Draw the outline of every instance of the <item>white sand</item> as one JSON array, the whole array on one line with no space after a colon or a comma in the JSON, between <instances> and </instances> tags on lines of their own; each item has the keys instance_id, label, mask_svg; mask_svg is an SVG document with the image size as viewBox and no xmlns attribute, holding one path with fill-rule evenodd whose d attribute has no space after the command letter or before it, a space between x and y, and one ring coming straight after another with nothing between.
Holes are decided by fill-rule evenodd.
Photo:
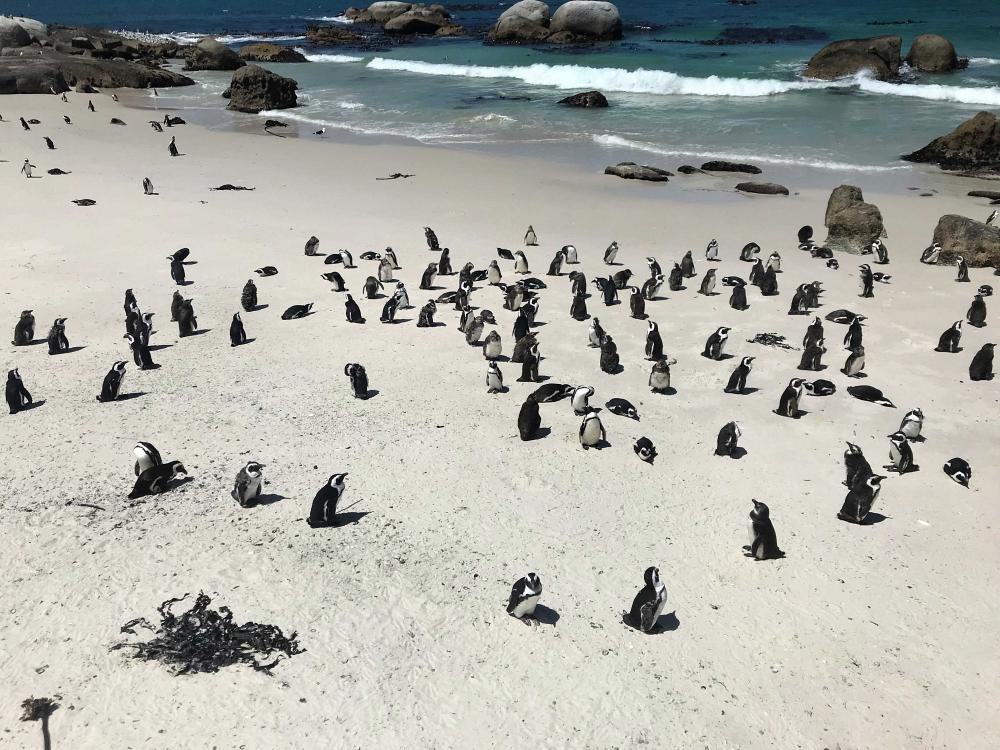
<instances>
[{"instance_id":1,"label":"white sand","mask_svg":"<svg viewBox=\"0 0 1000 750\"><path fill-rule=\"evenodd\" d=\"M5 347L4 371L16 365L41 408L1 418L0 486L4 625L0 632L0 745L37 747L39 726L16 720L27 696L61 695L51 726L55 748L511 747L832 748L992 748L1000 745L997 524L1000 520L996 383L968 383L968 362L996 328L967 329L959 356L932 352L941 331L964 315L977 284L1000 282L988 269L973 269L971 285L954 283L954 270L916 262L941 213L986 214L981 200L870 194L887 221L893 283L859 300L853 255L835 272L794 248L799 224L821 227L827 192L769 199L693 189L734 184L738 179L679 178L666 186L632 184L589 172L425 147L347 146L177 128L157 135L137 111L71 93L69 105L50 97L5 97L0 147L4 224L0 321L11 330L21 309L34 308L40 337L63 315L75 353L49 358L45 346ZM593 384L596 406L617 395L638 404L640 424L602 411L611 447L583 452L569 402L541 406L545 439L524 444L516 436L517 411L533 384L516 383L520 366L501 364L510 393L487 396L483 356L456 331L457 314L442 305L439 329L416 329L420 275L430 260L421 227L433 225L457 269L468 259L483 269L499 246L516 249L529 221L543 244L529 253L533 273L549 283L541 298L541 372L556 382ZM161 600L201 590L245 619L296 629L307 652L279 664L272 678L242 667L183 678L109 650L125 620L154 614ZM575 243L588 279L606 272L600 256L612 238L621 242L620 259L643 279L647 254L668 267L691 248L700 274L687 289L647 306L674 358L675 396L650 395L643 349L646 324L592 296L587 305L619 343L624 373L603 375L582 323L569 319L569 281L542 275L558 246ZM846 328L826 322L831 398L805 398L806 416L795 422L771 413L801 356L744 342L758 332L777 331L798 346L810 318L786 315L794 285L814 278L828 288L821 314L842 306L866 314L867 383L881 387L900 408L887 409L850 398L839 343ZM915 405L926 412L925 442L913 446L921 472L887 479L875 509L887 519L862 528L839 521L844 440L859 443L876 469L887 460L888 435ZM696 293L712 236L723 248L717 276L749 273L736 252L751 239L784 255L779 297L763 298L752 288L746 313ZM362 282L377 266L356 258L389 245L397 251L414 305L394 327L378 324L382 301L362 300ZM186 464L193 482L130 506L132 447L141 438ZM650 564L660 566L679 628L647 637L620 623ZM123 339L122 294L132 286L143 311L156 311L157 371L138 372ZM343 301L318 274L332 269L301 251L312 233L326 252L350 247L360 268L344 273L369 322L357 327L344 321ZM313 494L334 471L350 471L343 505L368 514L349 527L313 531L304 522ZM204 335L180 341L168 310L173 287L165 256L183 245L192 249L188 288ZM559 623L530 629L505 614L511 582L536 570ZM741 555L752 497L768 502L785 559L757 563ZM265 491L282 500L244 511L229 497L233 476L249 457L267 463ZM245 281L267 263L281 274L257 281L264 310L242 314L252 345L230 349L227 329ZM95 402L102 378L116 358L129 362L124 390L145 395L110 405ZM730 419L741 421L748 456L738 461L712 456L716 432ZM721 388L743 354L757 355L748 396L724 395ZM507 355L514 316L485 285L472 301L495 312ZM362 361L378 396L353 400L342 366ZM969 490L949 481L940 468L953 455L967 458L976 472ZM718 325L733 326L725 363L698 356ZM631 451L641 434L655 441L661 458L647 467ZM316 315L288 323L278 317L289 304L315 302ZM27 182L16 172L27 156L45 177ZM255 192L208 192L223 182L255 186ZM167 157L168 136L176 134L183 158ZM21 114L44 122L27 133L16 122ZM396 171L417 173L410 180L374 181ZM142 196L145 175L161 195ZM54 165L72 175L44 175Z\"/></svg>"}]
</instances>

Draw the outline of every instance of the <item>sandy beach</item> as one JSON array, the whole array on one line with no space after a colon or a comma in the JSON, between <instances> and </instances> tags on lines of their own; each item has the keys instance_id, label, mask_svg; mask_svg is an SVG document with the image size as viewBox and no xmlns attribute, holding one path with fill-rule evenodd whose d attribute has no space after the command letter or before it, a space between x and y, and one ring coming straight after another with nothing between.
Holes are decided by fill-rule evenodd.
<instances>
[{"instance_id":1,"label":"sandy beach","mask_svg":"<svg viewBox=\"0 0 1000 750\"><path fill-rule=\"evenodd\" d=\"M16 367L40 407L1 419L0 524L5 618L0 634L0 746L36 747L39 727L16 719L28 695L60 696L50 727L55 748L575 747L580 748L994 748L1000 744L998 561L998 382L969 382L968 363L1000 323L965 330L959 355L932 351L942 331L964 316L978 284L1000 284L990 269L971 269L971 284L955 283L955 268L919 264L942 213L986 218L987 203L964 195L982 183L923 175L918 186L940 192L865 192L886 220L892 280L859 299L856 256L840 255L838 271L796 249L798 227L811 223L821 241L829 186L781 197L737 195L734 177L691 176L662 185L634 184L584 169L430 146L344 144L210 131L189 124L156 134L145 121L153 115L115 103L105 94L5 97L0 126L0 176L5 212L0 320L8 326L3 371ZM458 276L437 279L440 291L418 290L422 270L439 256L424 244L423 226L434 227L456 270L469 260L483 270L501 247L519 250L528 223L538 231L539 247L526 249L532 275L544 280L539 316L540 373L556 383L593 385L596 407L617 396L637 405L641 422L601 411L609 447L584 452L569 401L542 405L543 440L520 441L517 412L535 384L517 382L520 365L500 363L509 393L487 395L483 352L466 344L451 306L439 305L440 328L416 328L419 306L458 284ZM269 676L241 666L185 677L111 649L129 619L154 616L161 601L201 590L243 619L297 631L304 653L282 661ZM564 244L576 245L587 280L608 273L601 254L614 239L621 263L644 280L648 255L668 268L691 249L699 276L646 306L673 358L673 396L650 393L644 323L592 293L587 306L617 342L625 371L605 375L587 341L588 323L570 319L570 280L544 276L553 255ZM757 333L777 332L798 348L811 317L786 314L795 285L818 278L826 289L818 315L843 307L865 315L866 374L899 408L884 408L847 395L841 325L826 321L825 372L799 373L800 354L746 342ZM924 410L926 441L912 445L920 471L886 479L869 526L840 522L845 440L859 444L876 470L888 460L888 436L914 406ZM783 257L776 298L751 287L748 311L731 310L725 286L710 298L697 294L711 238L720 241L718 276L748 274L738 250L752 240ZM140 439L185 464L192 480L164 494L130 502L133 445ZM395 326L378 323L383 300L364 300L362 285L378 266L359 255L394 248L414 309L400 311ZM621 623L649 565L658 565L669 593L670 629L646 636ZM155 371L138 371L123 338L122 297L128 287L154 319ZM180 339L168 313L174 286L165 257L183 246L192 249L186 275L202 335ZM313 496L333 472L350 472L341 506L357 520L340 528L312 529L304 522ZM756 562L742 555L752 497L768 503L784 559ZM529 628L504 612L512 582L530 570L544 582L545 622ZM73 352L50 357L44 344L14 348L8 336L23 309L34 309L39 340L63 316ZM772 413L790 377L831 379L837 394L804 399L798 421ZM229 497L234 475L250 458L265 463L266 503L244 510ZM250 277L265 308L241 315L251 344L230 348L227 327ZM514 319L500 292L482 283L472 304L492 310L509 357ZM97 403L102 379L114 360L126 360L125 401ZM741 460L713 456L717 432L730 419L743 425ZM368 322L346 323L343 298L319 274L340 269ZM311 234L326 253L349 247L358 267L348 271L302 253ZM343 367L363 362L377 396L354 400ZM756 356L747 396L722 393L743 355ZM732 326L725 362L699 356L717 326ZM975 470L969 489L950 481L940 467L959 455ZM647 466L631 450L640 435L655 442L660 457ZM315 315L284 322L283 309L314 302ZM255 188L241 193L209 190L225 182ZM40 180L17 174L28 157ZM150 177L159 195L143 196L142 178ZM266 264L280 269L268 279L253 272ZM42 121L23 132L18 116ZM183 156L166 154L172 134ZM413 178L376 181L398 171Z\"/></svg>"}]
</instances>

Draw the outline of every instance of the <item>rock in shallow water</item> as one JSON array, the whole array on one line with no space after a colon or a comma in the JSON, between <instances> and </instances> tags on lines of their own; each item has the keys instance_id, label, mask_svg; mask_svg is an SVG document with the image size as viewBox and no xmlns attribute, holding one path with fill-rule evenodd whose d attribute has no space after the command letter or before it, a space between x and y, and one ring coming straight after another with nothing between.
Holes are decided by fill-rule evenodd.
<instances>
[{"instance_id":1,"label":"rock in shallow water","mask_svg":"<svg viewBox=\"0 0 1000 750\"><path fill-rule=\"evenodd\" d=\"M850 76L863 71L867 71L878 80L888 80L897 78L901 61L901 38L897 36L884 36L861 39L842 40L833 42L824 47L810 59L803 74L805 77L829 80Z\"/></svg>"},{"instance_id":2,"label":"rock in shallow water","mask_svg":"<svg viewBox=\"0 0 1000 750\"><path fill-rule=\"evenodd\" d=\"M292 48L271 43L257 43L242 47L239 52L239 57L245 61L275 63L298 63L307 62L306 56Z\"/></svg>"},{"instance_id":3,"label":"rock in shallow water","mask_svg":"<svg viewBox=\"0 0 1000 750\"><path fill-rule=\"evenodd\" d=\"M961 66L954 47L950 41L944 37L936 34L921 34L914 39L906 59L908 64L915 69L925 72L948 72L956 70Z\"/></svg>"},{"instance_id":4,"label":"rock in shallow water","mask_svg":"<svg viewBox=\"0 0 1000 750\"><path fill-rule=\"evenodd\" d=\"M983 111L961 124L950 133L936 139L926 146L901 158L908 161L923 163L934 163L946 170L966 170L993 173L1000 172L1000 121L995 114Z\"/></svg>"},{"instance_id":5,"label":"rock in shallow water","mask_svg":"<svg viewBox=\"0 0 1000 750\"><path fill-rule=\"evenodd\" d=\"M707 162L702 165L701 169L705 171L730 172L734 172L750 174L759 174L763 171L759 167L749 164L735 163L727 161L716 160Z\"/></svg>"},{"instance_id":6,"label":"rock in shallow water","mask_svg":"<svg viewBox=\"0 0 1000 750\"><path fill-rule=\"evenodd\" d=\"M662 169L646 165L640 165L630 162L625 162L612 166L606 167L605 174L618 176L624 179L634 179L646 181L661 182L667 182L672 173Z\"/></svg>"},{"instance_id":7,"label":"rock in shallow water","mask_svg":"<svg viewBox=\"0 0 1000 750\"><path fill-rule=\"evenodd\" d=\"M608 99L599 91L593 90L572 95L562 99L557 103L575 107L594 108L605 108L609 106Z\"/></svg>"},{"instance_id":8,"label":"rock in shallow water","mask_svg":"<svg viewBox=\"0 0 1000 750\"><path fill-rule=\"evenodd\" d=\"M284 109L297 106L296 90L298 85L293 79L281 76L255 65L249 65L234 72L228 93L230 100L227 109L251 113L258 113L263 110Z\"/></svg>"},{"instance_id":9,"label":"rock in shallow water","mask_svg":"<svg viewBox=\"0 0 1000 750\"><path fill-rule=\"evenodd\" d=\"M240 68L246 64L236 52L211 37L204 37L197 44L185 51L185 64L184 69L189 71L210 70L228 71Z\"/></svg>"},{"instance_id":10,"label":"rock in shallow water","mask_svg":"<svg viewBox=\"0 0 1000 750\"><path fill-rule=\"evenodd\" d=\"M735 189L742 192L769 195L789 195L789 191L787 187L774 183L747 182L743 182L736 185Z\"/></svg>"}]
</instances>

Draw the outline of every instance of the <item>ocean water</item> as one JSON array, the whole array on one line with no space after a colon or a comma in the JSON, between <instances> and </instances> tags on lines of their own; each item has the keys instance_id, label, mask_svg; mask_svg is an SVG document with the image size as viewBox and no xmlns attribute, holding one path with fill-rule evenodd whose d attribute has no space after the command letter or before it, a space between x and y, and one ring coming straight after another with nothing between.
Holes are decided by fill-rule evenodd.
<instances>
[{"instance_id":1,"label":"ocean water","mask_svg":"<svg viewBox=\"0 0 1000 750\"><path fill-rule=\"evenodd\" d=\"M843 174L904 175L915 169L898 159L982 109L1000 110L1000 22L995 3L960 0L951 3L847 0L826 6L790 0L760 0L756 6L733 6L722 0L624 0L618 4L625 24L624 42L571 49L483 45L481 38L416 41L373 52L308 46L302 35L308 23L336 23L347 4L287 0L234 2L231 8L194 0L84 4L69 0L16 2L6 11L52 21L163 33L185 41L210 33L235 46L266 37L303 50L312 62L274 68L300 82L302 107L279 114L306 133L325 126L330 134L402 138L429 143L514 149L567 156L596 164L626 159L667 166L713 157L752 161L779 175L797 167ZM943 33L970 62L968 69L947 75L914 74L901 84L887 84L861 77L830 83L804 80L799 75L805 61L828 40L891 33L904 37L904 54L914 36L927 32ZM209 74L197 89L162 91L157 106L189 109L191 117L218 123L227 76ZM731 29L792 27L801 27L802 41L732 45L704 44ZM560 97L593 87L606 92L613 107L589 112L557 106ZM485 30L508 3L487 3L455 12L456 20L474 30Z\"/></svg>"}]
</instances>

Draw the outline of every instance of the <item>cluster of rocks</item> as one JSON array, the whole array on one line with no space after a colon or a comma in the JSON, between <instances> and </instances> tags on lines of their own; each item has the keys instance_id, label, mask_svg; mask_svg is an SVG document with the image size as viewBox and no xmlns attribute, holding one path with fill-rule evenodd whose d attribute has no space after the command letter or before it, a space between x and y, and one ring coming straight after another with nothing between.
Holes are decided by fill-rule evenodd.
<instances>
[{"instance_id":1,"label":"cluster of rocks","mask_svg":"<svg viewBox=\"0 0 1000 750\"><path fill-rule=\"evenodd\" d=\"M933 163L946 170L959 170L974 173L1000 173L1000 121L995 114L983 111L961 124L951 132L934 140L919 150L903 156L904 160L922 163Z\"/></svg>"},{"instance_id":2,"label":"cluster of rocks","mask_svg":"<svg viewBox=\"0 0 1000 750\"><path fill-rule=\"evenodd\" d=\"M300 63L307 62L307 58L300 52L290 47L269 43L256 43L243 46L238 53L241 59L247 62L286 63Z\"/></svg>"},{"instance_id":3,"label":"cluster of rocks","mask_svg":"<svg viewBox=\"0 0 1000 750\"><path fill-rule=\"evenodd\" d=\"M444 6L436 4L429 5L407 3L390 0L374 3L365 9L350 7L344 13L345 18L357 24L379 25L386 34L399 35L461 36L466 33L464 29L453 21L450 13Z\"/></svg>"},{"instance_id":4,"label":"cluster of rocks","mask_svg":"<svg viewBox=\"0 0 1000 750\"><path fill-rule=\"evenodd\" d=\"M882 81L897 80L904 59L901 53L903 40L898 36L880 36L868 38L833 41L824 47L810 59L804 72L805 77L827 80L833 80L866 71L875 78ZM959 58L952 43L944 37L934 34L922 34L914 39L905 60L911 69L923 72L941 73L953 71L965 67L968 61Z\"/></svg>"},{"instance_id":5,"label":"cluster of rocks","mask_svg":"<svg viewBox=\"0 0 1000 750\"><path fill-rule=\"evenodd\" d=\"M211 37L204 37L194 45L184 50L183 54L185 62L184 69L190 71L234 71L247 64L235 51Z\"/></svg>"},{"instance_id":6,"label":"cluster of rocks","mask_svg":"<svg viewBox=\"0 0 1000 750\"><path fill-rule=\"evenodd\" d=\"M833 249L854 254L858 254L871 245L875 240L886 236L881 212L874 204L866 203L861 188L849 185L841 185L833 190L828 201L824 223L828 230L826 246Z\"/></svg>"},{"instance_id":7,"label":"cluster of rocks","mask_svg":"<svg viewBox=\"0 0 1000 750\"><path fill-rule=\"evenodd\" d=\"M522 0L513 5L502 14L487 36L489 41L503 43L575 43L618 40L622 38L622 24L619 11L613 3L596 0L569 0L550 15L549 6L540 0Z\"/></svg>"}]
</instances>

